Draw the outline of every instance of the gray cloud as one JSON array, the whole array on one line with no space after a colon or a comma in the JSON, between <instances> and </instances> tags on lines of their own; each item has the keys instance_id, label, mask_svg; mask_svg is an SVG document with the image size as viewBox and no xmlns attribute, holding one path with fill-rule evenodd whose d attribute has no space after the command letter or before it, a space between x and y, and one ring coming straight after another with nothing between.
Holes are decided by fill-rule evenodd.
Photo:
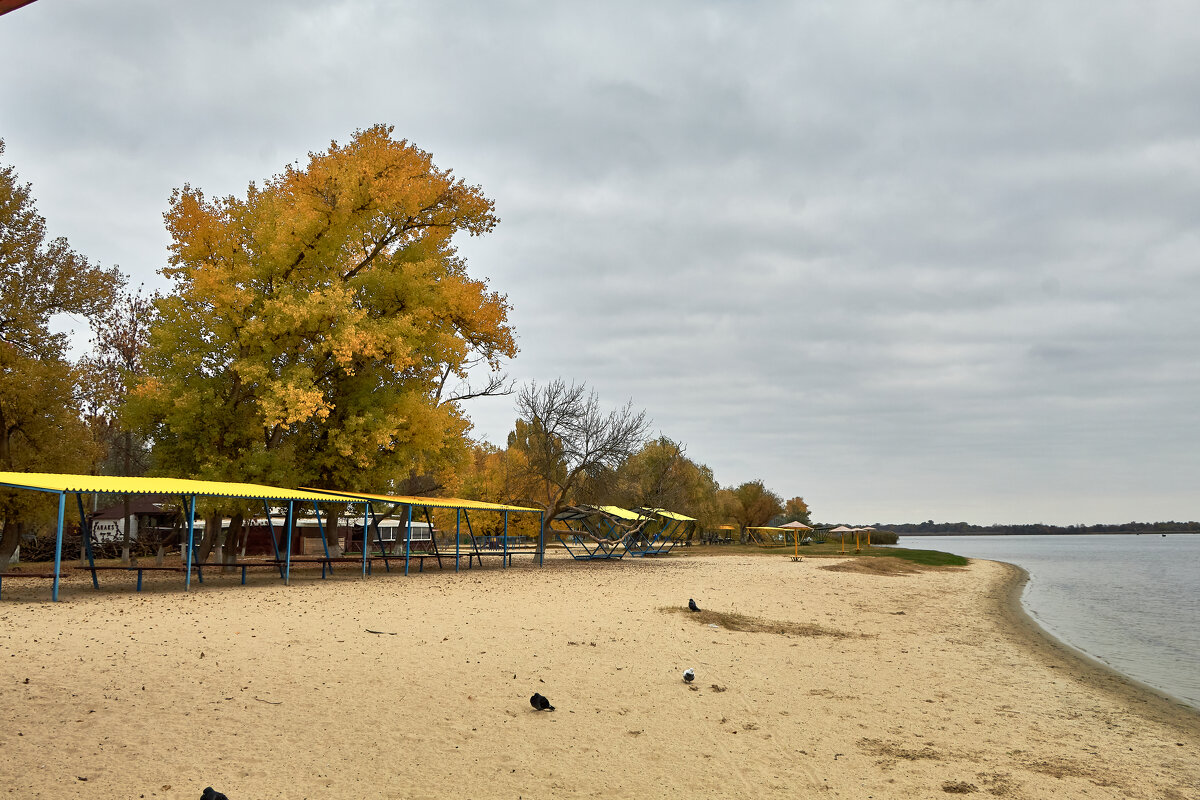
<instances>
[{"instance_id":1,"label":"gray cloud","mask_svg":"<svg viewBox=\"0 0 1200 800\"><path fill-rule=\"evenodd\" d=\"M0 64L21 78L0 85L0 135L55 233L65 233L81 251L151 282L166 253L161 217L171 190L187 181L215 195L236 192L362 126L385 121L495 199L503 223L493 235L460 243L473 269L510 297L522 350L511 371L521 379L585 379L613 404L631 398L728 484L760 476L781 494L806 496L820 518L854 522L934 519L1067 522L1195 517L1198 434L1200 253L1200 112L1194 102L1200 11L1179 3L1054 4L1046 7L957 2L607 4L587 9L532 4L218 3L181 7L148 2L57 2L31 5L0 19ZM514 414L508 400L488 400L472 408L478 431L500 442Z\"/></svg>"}]
</instances>

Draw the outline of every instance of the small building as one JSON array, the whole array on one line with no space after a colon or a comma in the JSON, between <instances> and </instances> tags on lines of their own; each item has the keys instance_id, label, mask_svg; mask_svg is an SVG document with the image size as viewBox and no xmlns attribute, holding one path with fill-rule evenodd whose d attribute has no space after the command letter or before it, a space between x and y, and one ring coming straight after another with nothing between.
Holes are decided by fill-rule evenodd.
<instances>
[{"instance_id":1,"label":"small building","mask_svg":"<svg viewBox=\"0 0 1200 800\"><path fill-rule=\"evenodd\" d=\"M178 523L180 516L178 504L172 503L160 496L146 495L130 497L129 504L131 542L138 540L139 533L144 535L151 534L165 535L170 533ZM90 516L93 541L103 544L124 541L125 506L123 502L95 512Z\"/></svg>"}]
</instances>

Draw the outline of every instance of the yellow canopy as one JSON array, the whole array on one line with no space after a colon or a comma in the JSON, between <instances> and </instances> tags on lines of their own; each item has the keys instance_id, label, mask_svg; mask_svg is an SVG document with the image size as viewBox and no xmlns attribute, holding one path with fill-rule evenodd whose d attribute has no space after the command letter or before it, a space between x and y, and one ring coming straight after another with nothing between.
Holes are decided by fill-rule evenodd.
<instances>
[{"instance_id":1,"label":"yellow canopy","mask_svg":"<svg viewBox=\"0 0 1200 800\"><path fill-rule=\"evenodd\" d=\"M333 493L345 500L364 500L409 505L425 506L434 508L525 512L538 512L540 509L454 498L443 498L408 496L397 496L355 492L339 491Z\"/></svg>"},{"instance_id":2,"label":"yellow canopy","mask_svg":"<svg viewBox=\"0 0 1200 800\"><path fill-rule=\"evenodd\" d=\"M255 484L168 478L99 476L40 473L0 472L0 486L57 492L117 494L150 494L189 495L271 500L294 500L314 502L345 502L346 498L325 492L289 489Z\"/></svg>"},{"instance_id":3,"label":"yellow canopy","mask_svg":"<svg viewBox=\"0 0 1200 800\"><path fill-rule=\"evenodd\" d=\"M758 530L781 531L791 532L793 529L789 528L785 528L770 526L749 526L745 529L750 530Z\"/></svg>"},{"instance_id":4,"label":"yellow canopy","mask_svg":"<svg viewBox=\"0 0 1200 800\"><path fill-rule=\"evenodd\" d=\"M598 509L614 517L627 520L639 520L644 517L631 511L615 506L597 506Z\"/></svg>"},{"instance_id":5,"label":"yellow canopy","mask_svg":"<svg viewBox=\"0 0 1200 800\"><path fill-rule=\"evenodd\" d=\"M683 521L696 521L696 519L688 516L662 509L647 509L658 515L672 520Z\"/></svg>"}]
</instances>

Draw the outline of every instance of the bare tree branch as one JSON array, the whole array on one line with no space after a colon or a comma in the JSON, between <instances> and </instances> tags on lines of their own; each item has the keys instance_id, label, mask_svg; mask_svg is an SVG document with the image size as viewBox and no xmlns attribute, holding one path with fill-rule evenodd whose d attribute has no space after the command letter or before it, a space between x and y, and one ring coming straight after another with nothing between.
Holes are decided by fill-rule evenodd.
<instances>
[{"instance_id":1,"label":"bare tree branch","mask_svg":"<svg viewBox=\"0 0 1200 800\"><path fill-rule=\"evenodd\" d=\"M605 470L614 470L643 445L649 424L644 411L635 411L631 402L606 413L601 409L598 396L583 384L567 383L560 378L542 387L532 383L522 388L517 399L518 412L528 425L528 460L533 477L543 481L548 490L545 504L544 526L548 531L550 522L567 506L571 495L584 478L600 476Z\"/></svg>"}]
</instances>

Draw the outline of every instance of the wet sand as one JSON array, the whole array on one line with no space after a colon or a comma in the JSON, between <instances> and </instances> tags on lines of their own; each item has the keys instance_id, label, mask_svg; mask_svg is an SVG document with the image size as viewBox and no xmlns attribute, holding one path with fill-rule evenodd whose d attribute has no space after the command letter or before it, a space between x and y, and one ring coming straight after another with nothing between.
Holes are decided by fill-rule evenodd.
<instances>
[{"instance_id":1,"label":"wet sand","mask_svg":"<svg viewBox=\"0 0 1200 800\"><path fill-rule=\"evenodd\" d=\"M6 581L0 608L0 796L195 798L210 784L236 800L272 798L474 797L766 797L927 798L953 794L1007 797L1200 798L1200 715L1059 646L1024 616L1017 599L1023 575L1011 566L975 560L969 567L898 574L824 569L842 560L690 555L660 560L581 564L551 557L542 570L520 561L514 568L356 578L347 570L326 581L310 571L284 586L260 569L243 588L235 575L212 576L185 595L176 575L147 575L147 591L136 594L130 576L104 575L99 593L77 574L54 605L41 581ZM772 632L743 632L679 610L690 597L708 611L757 618ZM558 710L536 714L527 700L535 690L549 697ZM698 677L690 687L680 676L690 666Z\"/></svg>"}]
</instances>

